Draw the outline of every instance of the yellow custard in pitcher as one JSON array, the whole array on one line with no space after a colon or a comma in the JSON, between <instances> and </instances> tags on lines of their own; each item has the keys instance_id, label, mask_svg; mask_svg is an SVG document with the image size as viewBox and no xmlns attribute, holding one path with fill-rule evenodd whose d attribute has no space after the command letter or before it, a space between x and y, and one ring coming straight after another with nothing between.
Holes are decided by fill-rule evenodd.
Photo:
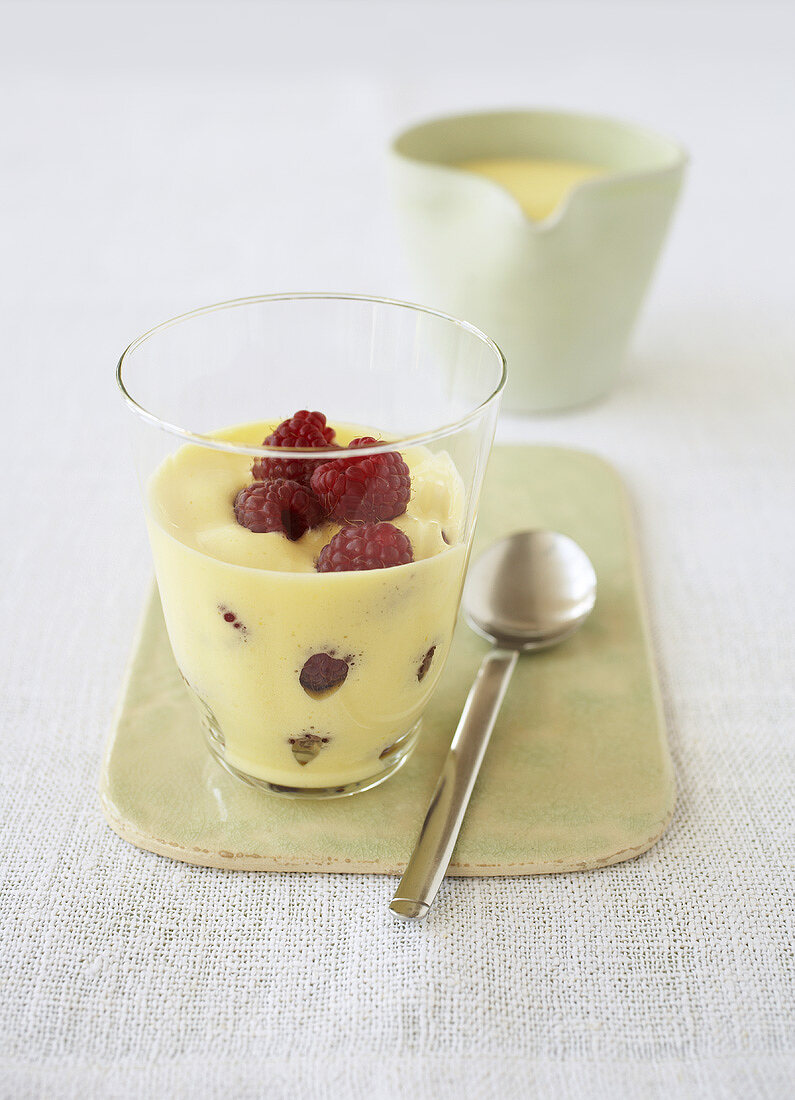
<instances>
[{"instance_id":1,"label":"yellow custard in pitcher","mask_svg":"<svg viewBox=\"0 0 795 1100\"><path fill-rule=\"evenodd\" d=\"M560 204L576 185L586 181L606 174L607 169L597 165L578 161L525 157L492 158L472 159L458 163L457 167L486 178L507 190L518 202L527 216L536 222L551 216Z\"/></svg>"}]
</instances>

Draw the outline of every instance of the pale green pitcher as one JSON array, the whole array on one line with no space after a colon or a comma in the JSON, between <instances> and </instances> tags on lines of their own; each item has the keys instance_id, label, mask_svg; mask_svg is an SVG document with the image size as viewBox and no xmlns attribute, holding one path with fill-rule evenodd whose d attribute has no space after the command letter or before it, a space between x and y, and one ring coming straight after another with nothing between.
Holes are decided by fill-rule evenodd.
<instances>
[{"instance_id":1,"label":"pale green pitcher","mask_svg":"<svg viewBox=\"0 0 795 1100\"><path fill-rule=\"evenodd\" d=\"M679 144L643 128L616 120L571 113L524 110L472 114L439 119L409 128L394 140L391 151L393 190L420 301L474 323L497 341L507 358L509 374L504 406L515 411L546 411L584 403L605 393L615 382L680 189L687 158ZM515 156L589 162L608 171L575 186L549 217L533 222L509 192L496 183L455 166L465 160Z\"/></svg>"}]
</instances>

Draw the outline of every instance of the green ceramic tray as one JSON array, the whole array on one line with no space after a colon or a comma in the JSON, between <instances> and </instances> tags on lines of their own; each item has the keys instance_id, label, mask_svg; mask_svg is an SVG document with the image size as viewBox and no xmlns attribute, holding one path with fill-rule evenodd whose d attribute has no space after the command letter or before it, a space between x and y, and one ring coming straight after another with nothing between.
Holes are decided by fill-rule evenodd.
<instances>
[{"instance_id":1,"label":"green ceramic tray","mask_svg":"<svg viewBox=\"0 0 795 1100\"><path fill-rule=\"evenodd\" d=\"M574 537L593 559L598 579L597 605L585 628L559 648L521 658L500 716L449 869L453 875L509 875L593 869L637 856L656 842L669 823L674 803L673 779L647 630L629 510L621 481L612 468L594 455L551 447L498 447L493 451L485 486L474 552L501 534L528 527L551 527ZM252 789L230 776L211 759L172 657L156 592L144 613L103 766L100 797L108 823L121 837L144 849L190 863L234 869L398 873L404 869L485 643L460 622L446 670L426 715L420 743L406 766L383 786L345 799L316 802L286 800Z\"/></svg>"}]
</instances>

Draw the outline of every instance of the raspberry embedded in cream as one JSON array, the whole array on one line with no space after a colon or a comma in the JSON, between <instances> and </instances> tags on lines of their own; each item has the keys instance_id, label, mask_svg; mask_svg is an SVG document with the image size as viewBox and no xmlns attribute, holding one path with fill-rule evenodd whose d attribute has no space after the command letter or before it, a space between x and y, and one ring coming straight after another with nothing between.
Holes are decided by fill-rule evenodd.
<instances>
[{"instance_id":1,"label":"raspberry embedded in cream","mask_svg":"<svg viewBox=\"0 0 795 1100\"><path fill-rule=\"evenodd\" d=\"M164 462L153 475L149 489L149 524L160 591L175 658L203 713L222 736L226 762L248 775L287 787L335 787L367 779L389 765L388 750L413 730L437 681L452 638L465 562L465 547L458 541L464 522L465 491L450 457L414 447L400 453L409 470L411 493L404 512L387 522L409 540L413 560L397 566L318 573L315 566L323 548L343 530L341 524L324 520L291 541L282 531L251 531L236 521L234 505L240 491L252 481L250 457L187 444ZM275 426L253 424L219 432L218 437L257 445ZM362 429L335 425L337 447L368 433ZM337 680L323 689L322 678L336 669Z\"/></svg>"}]
</instances>

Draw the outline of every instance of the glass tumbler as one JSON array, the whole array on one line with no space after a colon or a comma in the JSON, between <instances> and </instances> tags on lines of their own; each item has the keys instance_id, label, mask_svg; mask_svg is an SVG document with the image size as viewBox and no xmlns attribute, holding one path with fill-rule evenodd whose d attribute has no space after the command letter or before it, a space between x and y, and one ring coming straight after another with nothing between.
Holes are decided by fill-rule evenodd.
<instances>
[{"instance_id":1,"label":"glass tumbler","mask_svg":"<svg viewBox=\"0 0 795 1100\"><path fill-rule=\"evenodd\" d=\"M122 355L116 376L126 403L162 606L173 653L212 754L242 781L293 799L333 797L367 789L388 778L407 759L417 739L423 712L442 671L450 646L505 374L499 347L473 326L429 309L386 299L325 294L259 296L210 306L160 324L133 342ZM292 431L271 433L298 412Z\"/></svg>"}]
</instances>

